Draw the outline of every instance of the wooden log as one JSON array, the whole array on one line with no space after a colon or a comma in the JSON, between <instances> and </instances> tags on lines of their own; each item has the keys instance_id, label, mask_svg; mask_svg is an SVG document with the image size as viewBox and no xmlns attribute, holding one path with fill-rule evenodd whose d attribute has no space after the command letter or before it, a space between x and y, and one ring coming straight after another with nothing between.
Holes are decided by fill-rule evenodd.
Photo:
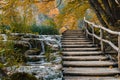
<instances>
[{"instance_id":1,"label":"wooden log","mask_svg":"<svg viewBox=\"0 0 120 80\"><path fill-rule=\"evenodd\" d=\"M104 53L105 50L104 49L103 39L102 41L103 37L103 31L100 27L100 39L101 37L100 41L101 47L101 51Z\"/></svg>"},{"instance_id":2,"label":"wooden log","mask_svg":"<svg viewBox=\"0 0 120 80\"><path fill-rule=\"evenodd\" d=\"M119 47L118 54L118 67L120 70L120 34L118 37L118 49Z\"/></svg>"},{"instance_id":3,"label":"wooden log","mask_svg":"<svg viewBox=\"0 0 120 80\"><path fill-rule=\"evenodd\" d=\"M92 30L92 34L95 34L94 29L93 25L92 27L91 25ZM95 44L95 39L93 35L92 38L93 44Z\"/></svg>"},{"instance_id":4,"label":"wooden log","mask_svg":"<svg viewBox=\"0 0 120 80\"><path fill-rule=\"evenodd\" d=\"M95 27L96 28L100 28L105 31L106 31L111 34L120 35L120 32L114 31L111 30L102 26L95 25L94 23L90 22L89 21L85 19L85 16L84 19L85 23L87 23Z\"/></svg>"}]
</instances>

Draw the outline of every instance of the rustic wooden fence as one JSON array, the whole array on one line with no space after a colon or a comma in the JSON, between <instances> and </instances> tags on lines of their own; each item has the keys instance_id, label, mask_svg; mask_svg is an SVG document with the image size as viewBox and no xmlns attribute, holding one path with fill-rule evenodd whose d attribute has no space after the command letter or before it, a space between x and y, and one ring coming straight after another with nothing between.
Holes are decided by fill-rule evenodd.
<instances>
[{"instance_id":1,"label":"rustic wooden fence","mask_svg":"<svg viewBox=\"0 0 120 80\"><path fill-rule=\"evenodd\" d=\"M92 40L94 44L95 42L95 38L99 40L100 41L101 49L101 50L104 54L105 49L104 48L104 43L105 43L109 44L112 48L118 52L118 67L120 70L120 32L114 31L111 30L100 25L95 25L94 23L90 22L89 21L85 19L85 16L84 19L85 27L86 37L88 37L88 35L92 37ZM110 41L105 39L103 39L103 35L104 35L103 31L105 31L109 33L114 35L118 35L118 45L117 46ZM98 28L100 31L100 36L97 36L95 33L95 28ZM92 29L92 31L91 33L88 29L88 27Z\"/></svg>"}]
</instances>

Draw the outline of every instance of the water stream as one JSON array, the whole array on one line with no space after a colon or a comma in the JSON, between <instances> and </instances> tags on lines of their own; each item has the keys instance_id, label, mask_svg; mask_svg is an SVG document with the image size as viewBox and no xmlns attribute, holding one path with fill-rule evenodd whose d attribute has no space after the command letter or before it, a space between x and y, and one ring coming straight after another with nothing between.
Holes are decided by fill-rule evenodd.
<instances>
[{"instance_id":1,"label":"water stream","mask_svg":"<svg viewBox=\"0 0 120 80\"><path fill-rule=\"evenodd\" d=\"M46 62L45 55L44 57L45 51L45 44L46 44L53 47L54 44L51 43L55 43L56 46L56 43L59 47L61 45L60 43L60 39L54 40L56 39L49 38L52 36L45 36L43 35L39 37L40 38L36 40L39 41L40 41L41 49L42 49L40 53L38 54L34 54L34 53L31 55L27 54L27 57L33 59L37 59L38 57L38 60L36 61L29 61L25 64L29 64L26 66L21 66L17 69L16 70L16 71L21 72L27 72L31 74L35 74L36 77L41 80L42 77L42 80L62 80L62 74L61 70L57 69L62 66L58 66L62 64L60 63L53 64L52 62ZM56 60L54 61L61 62L60 55L58 58L58 54L51 53L51 54L56 55ZM32 45L28 42L27 44L29 45L30 49L32 49Z\"/></svg>"},{"instance_id":2,"label":"water stream","mask_svg":"<svg viewBox=\"0 0 120 80\"><path fill-rule=\"evenodd\" d=\"M2 41L7 41L7 37L8 38L6 34L1 34L4 40Z\"/></svg>"}]
</instances>

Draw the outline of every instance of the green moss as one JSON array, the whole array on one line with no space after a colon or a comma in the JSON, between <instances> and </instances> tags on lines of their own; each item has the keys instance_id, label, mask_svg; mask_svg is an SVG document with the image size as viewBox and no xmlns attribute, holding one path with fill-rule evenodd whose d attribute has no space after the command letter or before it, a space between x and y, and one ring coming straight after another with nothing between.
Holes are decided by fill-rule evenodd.
<instances>
[{"instance_id":1,"label":"green moss","mask_svg":"<svg viewBox=\"0 0 120 80\"><path fill-rule=\"evenodd\" d=\"M10 80L36 80L38 79L34 76L30 74L23 72L18 72L16 73L15 73L10 76Z\"/></svg>"},{"instance_id":2,"label":"green moss","mask_svg":"<svg viewBox=\"0 0 120 80\"><path fill-rule=\"evenodd\" d=\"M47 45L45 45L45 50L46 52L45 53L46 59L49 63L53 58L52 57L54 56L51 56L51 53L55 52L51 49L51 47Z\"/></svg>"}]
</instances>

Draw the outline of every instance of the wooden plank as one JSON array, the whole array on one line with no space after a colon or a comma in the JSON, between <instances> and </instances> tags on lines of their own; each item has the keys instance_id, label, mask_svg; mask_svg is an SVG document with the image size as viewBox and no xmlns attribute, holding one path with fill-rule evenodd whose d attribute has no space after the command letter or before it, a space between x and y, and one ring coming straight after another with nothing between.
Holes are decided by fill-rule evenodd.
<instances>
[{"instance_id":1,"label":"wooden plank","mask_svg":"<svg viewBox=\"0 0 120 80\"><path fill-rule=\"evenodd\" d=\"M90 40L65 40L61 40L61 42L74 42L79 41L77 42L83 41L87 42L88 41L90 42Z\"/></svg>"},{"instance_id":2,"label":"wooden plank","mask_svg":"<svg viewBox=\"0 0 120 80\"><path fill-rule=\"evenodd\" d=\"M83 34L83 32L67 32L63 33L63 35L66 34Z\"/></svg>"},{"instance_id":3,"label":"wooden plank","mask_svg":"<svg viewBox=\"0 0 120 80\"><path fill-rule=\"evenodd\" d=\"M77 44L81 45L82 43L82 45L85 44L92 44L92 42L71 42L73 43L69 42L62 42L63 46L65 44L73 44L73 45Z\"/></svg>"},{"instance_id":4,"label":"wooden plank","mask_svg":"<svg viewBox=\"0 0 120 80\"><path fill-rule=\"evenodd\" d=\"M86 67L91 67L89 66L96 67L100 67L113 66L117 65L117 63L109 61L63 61L63 65L66 66L75 66L79 67L77 66L81 67L83 66Z\"/></svg>"},{"instance_id":5,"label":"wooden plank","mask_svg":"<svg viewBox=\"0 0 120 80\"><path fill-rule=\"evenodd\" d=\"M70 37L74 38L85 37L84 35L66 35L68 36L63 36L63 38L67 38L68 37L69 38Z\"/></svg>"},{"instance_id":6,"label":"wooden plank","mask_svg":"<svg viewBox=\"0 0 120 80\"><path fill-rule=\"evenodd\" d=\"M119 72L118 68L95 68L91 67L93 68L63 68L63 73L67 75L78 75L83 76L81 75L86 76L94 76L92 75L97 76L103 76L108 75L106 76L111 75L113 75L120 74L120 70Z\"/></svg>"},{"instance_id":7,"label":"wooden plank","mask_svg":"<svg viewBox=\"0 0 120 80\"><path fill-rule=\"evenodd\" d=\"M90 60L88 61L93 60L100 60L98 61L109 59L107 57L103 56L64 56L61 58L65 61L66 60L72 61L73 60L78 60L80 61L83 60L81 61L86 60Z\"/></svg>"},{"instance_id":8,"label":"wooden plank","mask_svg":"<svg viewBox=\"0 0 120 80\"><path fill-rule=\"evenodd\" d=\"M67 39L72 40L82 40L82 39L86 40L86 38L85 37L81 38L63 38L62 36L62 40L65 39L69 40Z\"/></svg>"},{"instance_id":9,"label":"wooden plank","mask_svg":"<svg viewBox=\"0 0 120 80\"><path fill-rule=\"evenodd\" d=\"M95 37L93 35L92 38L93 44L95 44ZM95 34L94 26L93 28L91 25L92 30L92 34Z\"/></svg>"},{"instance_id":10,"label":"wooden plank","mask_svg":"<svg viewBox=\"0 0 120 80\"><path fill-rule=\"evenodd\" d=\"M84 48L87 47L85 48L91 47L95 47L95 45L91 44L81 45L75 44L77 45L62 45L62 48L82 48L80 47Z\"/></svg>"},{"instance_id":11,"label":"wooden plank","mask_svg":"<svg viewBox=\"0 0 120 80\"><path fill-rule=\"evenodd\" d=\"M98 55L103 53L100 51L88 51L90 52L86 51L82 52L84 51L80 51L74 52L76 51L71 51L67 52L63 51L62 54L65 55L75 56L86 55Z\"/></svg>"},{"instance_id":12,"label":"wooden plank","mask_svg":"<svg viewBox=\"0 0 120 80\"><path fill-rule=\"evenodd\" d=\"M88 76L87 77L79 76L81 77L77 76L79 77L75 76L77 77L73 76L68 76L66 77L65 75L64 79L67 80L120 80L120 78L112 77L98 77L100 76L96 77L98 76L94 77Z\"/></svg>"},{"instance_id":13,"label":"wooden plank","mask_svg":"<svg viewBox=\"0 0 120 80\"><path fill-rule=\"evenodd\" d=\"M85 19L84 20L85 22L92 25L93 27L97 28L101 28L103 30L108 32L109 33L117 35L120 35L120 32L114 31L111 30L102 26L95 25L94 23L90 22Z\"/></svg>"},{"instance_id":14,"label":"wooden plank","mask_svg":"<svg viewBox=\"0 0 120 80\"><path fill-rule=\"evenodd\" d=\"M103 31L104 30L100 29L100 36L101 40L100 41L101 47L101 51L104 52L105 51L104 46L104 44L102 40L103 38Z\"/></svg>"},{"instance_id":15,"label":"wooden plank","mask_svg":"<svg viewBox=\"0 0 120 80\"><path fill-rule=\"evenodd\" d=\"M64 36L61 38L85 38L85 36Z\"/></svg>"},{"instance_id":16,"label":"wooden plank","mask_svg":"<svg viewBox=\"0 0 120 80\"><path fill-rule=\"evenodd\" d=\"M120 34L118 37L118 50L119 48L118 53L118 67L120 70Z\"/></svg>"},{"instance_id":17,"label":"wooden plank","mask_svg":"<svg viewBox=\"0 0 120 80\"><path fill-rule=\"evenodd\" d=\"M86 38L62 38L62 40L66 40L64 39L71 40L86 40Z\"/></svg>"},{"instance_id":18,"label":"wooden plank","mask_svg":"<svg viewBox=\"0 0 120 80\"><path fill-rule=\"evenodd\" d=\"M69 34L63 34L63 36L77 36L75 35L80 36L86 36L83 34L73 34L69 33L71 34L67 33Z\"/></svg>"},{"instance_id":19,"label":"wooden plank","mask_svg":"<svg viewBox=\"0 0 120 80\"><path fill-rule=\"evenodd\" d=\"M74 51L74 50L77 51L91 51L98 50L100 48L96 48L92 47L94 48L63 48L63 50Z\"/></svg>"}]
</instances>

